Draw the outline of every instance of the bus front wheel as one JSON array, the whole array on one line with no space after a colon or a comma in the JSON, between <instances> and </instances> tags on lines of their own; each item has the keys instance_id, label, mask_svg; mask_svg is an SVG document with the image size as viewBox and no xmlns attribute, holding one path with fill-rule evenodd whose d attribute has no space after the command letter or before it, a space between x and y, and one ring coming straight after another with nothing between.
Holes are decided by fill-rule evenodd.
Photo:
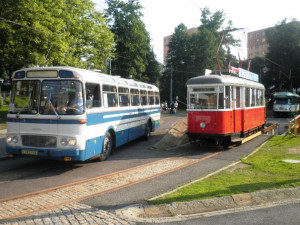
<instances>
[{"instance_id":1,"label":"bus front wheel","mask_svg":"<svg viewBox=\"0 0 300 225\"><path fill-rule=\"evenodd\" d=\"M110 155L113 149L113 140L112 136L110 132L107 132L106 136L105 137L103 142L102 153L100 155L100 160L103 161L107 159Z\"/></svg>"}]
</instances>

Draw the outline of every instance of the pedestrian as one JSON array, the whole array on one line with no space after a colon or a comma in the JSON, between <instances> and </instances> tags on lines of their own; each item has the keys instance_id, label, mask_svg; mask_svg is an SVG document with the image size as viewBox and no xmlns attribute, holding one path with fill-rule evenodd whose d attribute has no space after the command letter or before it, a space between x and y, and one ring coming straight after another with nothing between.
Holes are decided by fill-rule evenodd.
<instances>
[{"instance_id":1,"label":"pedestrian","mask_svg":"<svg viewBox=\"0 0 300 225\"><path fill-rule=\"evenodd\" d=\"M167 101L166 100L164 103L164 107L163 110L166 114L168 106Z\"/></svg>"},{"instance_id":2,"label":"pedestrian","mask_svg":"<svg viewBox=\"0 0 300 225\"><path fill-rule=\"evenodd\" d=\"M178 106L178 102L176 100L174 104L174 108L175 114L177 112Z\"/></svg>"},{"instance_id":3,"label":"pedestrian","mask_svg":"<svg viewBox=\"0 0 300 225\"><path fill-rule=\"evenodd\" d=\"M174 102L172 102L170 106L170 114L174 114Z\"/></svg>"}]
</instances>

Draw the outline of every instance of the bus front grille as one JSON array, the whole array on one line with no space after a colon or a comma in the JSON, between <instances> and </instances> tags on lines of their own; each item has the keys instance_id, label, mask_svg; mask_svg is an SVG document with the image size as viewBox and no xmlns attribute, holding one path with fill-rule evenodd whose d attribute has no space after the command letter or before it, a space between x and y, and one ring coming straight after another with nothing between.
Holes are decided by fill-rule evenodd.
<instances>
[{"instance_id":1,"label":"bus front grille","mask_svg":"<svg viewBox=\"0 0 300 225\"><path fill-rule=\"evenodd\" d=\"M22 135L22 142L23 146L34 147L56 147L56 137L51 136L47 136L29 135Z\"/></svg>"}]
</instances>

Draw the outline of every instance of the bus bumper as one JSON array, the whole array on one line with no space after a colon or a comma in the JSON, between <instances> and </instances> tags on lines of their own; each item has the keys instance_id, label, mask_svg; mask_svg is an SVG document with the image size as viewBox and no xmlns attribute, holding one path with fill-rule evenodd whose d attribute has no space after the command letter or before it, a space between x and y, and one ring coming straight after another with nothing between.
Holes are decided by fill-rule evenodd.
<instances>
[{"instance_id":1,"label":"bus bumper","mask_svg":"<svg viewBox=\"0 0 300 225\"><path fill-rule=\"evenodd\" d=\"M16 156L25 157L29 157L44 158L57 160L68 161L85 161L85 151L84 151L77 149L65 149L61 150L53 149L44 149L28 148L12 147L7 145L6 148L6 152L11 155ZM68 160L65 159L67 158Z\"/></svg>"}]
</instances>

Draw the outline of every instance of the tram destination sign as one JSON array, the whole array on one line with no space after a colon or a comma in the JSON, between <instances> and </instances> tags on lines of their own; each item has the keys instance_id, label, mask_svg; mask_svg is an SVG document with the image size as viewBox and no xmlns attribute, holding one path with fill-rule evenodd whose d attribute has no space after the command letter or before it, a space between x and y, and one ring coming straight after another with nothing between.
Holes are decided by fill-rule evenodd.
<instances>
[{"instance_id":1,"label":"tram destination sign","mask_svg":"<svg viewBox=\"0 0 300 225\"><path fill-rule=\"evenodd\" d=\"M243 78L257 82L259 82L259 78L258 74L253 73L249 71L245 70L241 68L239 68L238 76L242 78Z\"/></svg>"}]
</instances>

